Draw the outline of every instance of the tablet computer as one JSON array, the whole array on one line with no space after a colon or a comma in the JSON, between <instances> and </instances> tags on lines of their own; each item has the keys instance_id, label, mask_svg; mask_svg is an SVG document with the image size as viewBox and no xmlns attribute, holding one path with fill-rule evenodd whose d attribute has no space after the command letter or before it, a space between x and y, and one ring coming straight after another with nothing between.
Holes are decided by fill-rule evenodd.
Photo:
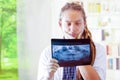
<instances>
[{"instance_id":1,"label":"tablet computer","mask_svg":"<svg viewBox=\"0 0 120 80\"><path fill-rule=\"evenodd\" d=\"M92 60L92 58L90 46L90 40L88 39L51 39L51 46L52 58L53 58L58 60L58 63L61 67L70 66L90 65Z\"/></svg>"}]
</instances>

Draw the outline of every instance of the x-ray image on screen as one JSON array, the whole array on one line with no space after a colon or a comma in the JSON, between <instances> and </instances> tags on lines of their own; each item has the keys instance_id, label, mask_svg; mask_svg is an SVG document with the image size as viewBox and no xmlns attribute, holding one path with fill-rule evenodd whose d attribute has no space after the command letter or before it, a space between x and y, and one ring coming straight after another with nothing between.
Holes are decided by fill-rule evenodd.
<instances>
[{"instance_id":1,"label":"x-ray image on screen","mask_svg":"<svg viewBox=\"0 0 120 80\"><path fill-rule=\"evenodd\" d=\"M57 59L60 66L72 66L83 65L87 65L91 63L91 59L90 48L90 44L88 39L83 39L85 40L81 39L77 40L71 39L73 40L69 39L65 40L67 39L52 39L52 58L53 58Z\"/></svg>"}]
</instances>

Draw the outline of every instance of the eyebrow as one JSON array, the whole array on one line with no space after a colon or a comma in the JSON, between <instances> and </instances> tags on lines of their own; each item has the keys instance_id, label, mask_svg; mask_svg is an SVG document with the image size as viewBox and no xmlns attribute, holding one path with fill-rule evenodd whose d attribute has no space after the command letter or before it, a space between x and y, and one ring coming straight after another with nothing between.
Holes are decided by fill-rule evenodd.
<instances>
[{"instance_id":1,"label":"eyebrow","mask_svg":"<svg viewBox=\"0 0 120 80\"><path fill-rule=\"evenodd\" d=\"M74 22L81 22L83 20L77 20ZM65 20L67 21L64 22L68 22L68 23L72 21Z\"/></svg>"}]
</instances>

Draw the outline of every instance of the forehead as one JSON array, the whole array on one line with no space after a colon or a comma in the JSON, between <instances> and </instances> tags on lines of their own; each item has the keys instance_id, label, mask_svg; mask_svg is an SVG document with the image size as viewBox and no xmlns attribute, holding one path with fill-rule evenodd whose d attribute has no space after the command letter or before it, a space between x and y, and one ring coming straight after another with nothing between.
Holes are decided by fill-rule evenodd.
<instances>
[{"instance_id":1,"label":"forehead","mask_svg":"<svg viewBox=\"0 0 120 80\"><path fill-rule=\"evenodd\" d=\"M62 14L61 16L63 20L68 21L79 21L83 20L83 15L82 11L75 10L69 9L70 10L65 10Z\"/></svg>"}]
</instances>

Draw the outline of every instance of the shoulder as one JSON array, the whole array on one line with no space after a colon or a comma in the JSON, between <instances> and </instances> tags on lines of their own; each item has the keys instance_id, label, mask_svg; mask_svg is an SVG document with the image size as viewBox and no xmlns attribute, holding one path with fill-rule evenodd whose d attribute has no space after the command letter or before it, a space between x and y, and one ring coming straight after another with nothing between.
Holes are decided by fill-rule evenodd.
<instances>
[{"instance_id":1,"label":"shoulder","mask_svg":"<svg viewBox=\"0 0 120 80\"><path fill-rule=\"evenodd\" d=\"M41 55L46 53L47 54L51 52L51 46L49 45L43 49L41 53Z\"/></svg>"},{"instance_id":2,"label":"shoulder","mask_svg":"<svg viewBox=\"0 0 120 80\"><path fill-rule=\"evenodd\" d=\"M51 58L51 46L46 46L48 47L44 48L40 55L40 58L43 59Z\"/></svg>"},{"instance_id":3,"label":"shoulder","mask_svg":"<svg viewBox=\"0 0 120 80\"><path fill-rule=\"evenodd\" d=\"M96 49L96 53L95 64L98 64L106 60L106 56L107 56L105 45L101 43L95 43Z\"/></svg>"},{"instance_id":4,"label":"shoulder","mask_svg":"<svg viewBox=\"0 0 120 80\"><path fill-rule=\"evenodd\" d=\"M48 51L48 54L51 50L51 46L50 45L48 46L47 47L43 49L42 53L47 53Z\"/></svg>"},{"instance_id":5,"label":"shoulder","mask_svg":"<svg viewBox=\"0 0 120 80\"><path fill-rule=\"evenodd\" d=\"M96 51L96 59L101 59L105 60L106 58L107 53L105 45L102 43L95 43Z\"/></svg>"},{"instance_id":6,"label":"shoulder","mask_svg":"<svg viewBox=\"0 0 120 80\"><path fill-rule=\"evenodd\" d=\"M106 48L104 44L102 43L95 43L97 42L94 43L96 48L96 53L101 52L105 53L106 52Z\"/></svg>"},{"instance_id":7,"label":"shoulder","mask_svg":"<svg viewBox=\"0 0 120 80\"><path fill-rule=\"evenodd\" d=\"M94 65L93 64L94 70L95 68L98 73L101 79L101 80L105 80L106 74L106 56L107 56L106 52L106 48L104 44L100 43L95 43L96 49L96 56L95 60Z\"/></svg>"}]
</instances>

